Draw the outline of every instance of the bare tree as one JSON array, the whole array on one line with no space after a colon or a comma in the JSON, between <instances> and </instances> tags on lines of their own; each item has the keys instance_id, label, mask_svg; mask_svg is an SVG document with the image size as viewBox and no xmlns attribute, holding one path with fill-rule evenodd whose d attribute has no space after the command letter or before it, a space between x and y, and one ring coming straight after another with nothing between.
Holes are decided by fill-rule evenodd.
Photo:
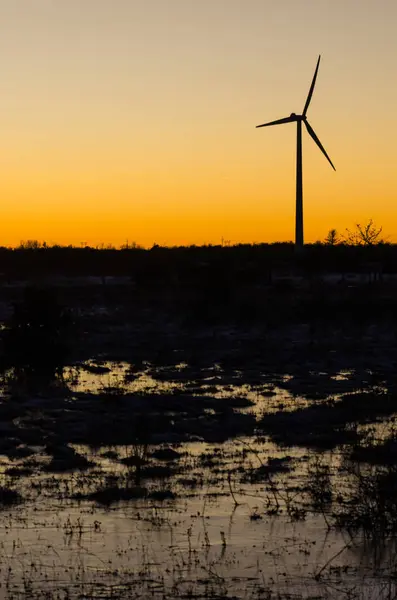
<instances>
[{"instance_id":1,"label":"bare tree","mask_svg":"<svg viewBox=\"0 0 397 600\"><path fill-rule=\"evenodd\" d=\"M36 240L28 240L24 241L21 241L19 247L18 245L18 249L29 250L36 250L41 248L44 247L42 243L40 241Z\"/></svg>"},{"instance_id":2,"label":"bare tree","mask_svg":"<svg viewBox=\"0 0 397 600\"><path fill-rule=\"evenodd\" d=\"M385 243L385 240L381 237L382 227L377 228L373 222L373 219L370 219L366 225L356 224L353 231L346 229L346 233L343 239L344 242L349 245L356 245L370 246Z\"/></svg>"}]
</instances>

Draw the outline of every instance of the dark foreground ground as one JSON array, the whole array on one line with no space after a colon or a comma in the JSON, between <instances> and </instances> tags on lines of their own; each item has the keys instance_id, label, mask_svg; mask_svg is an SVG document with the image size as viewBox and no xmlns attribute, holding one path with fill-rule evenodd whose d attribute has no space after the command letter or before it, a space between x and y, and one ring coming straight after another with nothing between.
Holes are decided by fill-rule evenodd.
<instances>
[{"instance_id":1,"label":"dark foreground ground","mask_svg":"<svg viewBox=\"0 0 397 600\"><path fill-rule=\"evenodd\" d=\"M44 501L79 507L94 506L115 510L131 501L141 512L188 501L189 497L226 496L235 507L243 502L244 494L261 494L247 516L249 524L277 519L302 525L300 540L310 530L309 519L319 519L324 530L347 535L341 547L304 575L311 581L303 591L294 578L271 583L256 575L255 597L335 597L335 568L340 592L350 598L393 598L396 567L391 550L397 529L397 435L395 430L397 345L397 285L392 272L376 278L369 267L358 272L278 267L269 272L252 265L246 272L240 268L227 271L222 264L185 265L184 279L170 267L130 275L35 275L17 278L7 277L0 290L4 328L2 332L2 399L0 405L2 476L0 499L4 511L23 510ZM156 597L254 598L253 591L231 583L233 567L228 565L217 578L211 568L190 591L164 582ZM62 597L131 597L131 593L153 595L153 588L142 589L113 575L104 578L107 596L61 579L50 590ZM26 569L8 584L8 597L21 597L28 577L32 597L39 597L39 579ZM364 571L342 553L351 550L349 544L362 550L367 587L356 587ZM79 527L71 520L68 536L75 535ZM326 581L332 586L314 590L311 585ZM11 561L10 550L2 558Z\"/></svg>"}]
</instances>

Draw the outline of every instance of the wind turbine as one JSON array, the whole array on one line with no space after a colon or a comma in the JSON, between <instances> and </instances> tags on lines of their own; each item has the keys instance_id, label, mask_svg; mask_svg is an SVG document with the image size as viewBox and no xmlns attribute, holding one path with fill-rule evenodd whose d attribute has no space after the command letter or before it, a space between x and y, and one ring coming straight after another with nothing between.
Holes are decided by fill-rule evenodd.
<instances>
[{"instance_id":1,"label":"wind turbine","mask_svg":"<svg viewBox=\"0 0 397 600\"><path fill-rule=\"evenodd\" d=\"M306 102L301 116L293 113L288 117L276 120L271 122L258 125L257 128L293 122L297 122L297 150L296 173L296 211L295 234L295 246L298 251L303 249L304 242L303 233L303 196L302 173L302 123L303 121L309 134L325 156L334 170L336 170L330 158L307 119L306 115L311 101L318 73L321 56L321 54L318 59L315 71Z\"/></svg>"}]
</instances>

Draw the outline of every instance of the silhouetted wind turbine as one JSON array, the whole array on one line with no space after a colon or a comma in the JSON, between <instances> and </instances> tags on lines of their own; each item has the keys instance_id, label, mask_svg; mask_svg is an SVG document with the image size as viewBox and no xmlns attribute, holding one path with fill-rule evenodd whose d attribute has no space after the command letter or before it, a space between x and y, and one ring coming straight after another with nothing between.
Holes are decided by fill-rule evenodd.
<instances>
[{"instance_id":1,"label":"silhouetted wind turbine","mask_svg":"<svg viewBox=\"0 0 397 600\"><path fill-rule=\"evenodd\" d=\"M297 152L296 175L296 214L295 237L295 246L297 250L301 250L304 244L303 237L303 197L302 174L302 121L303 121L309 134L325 156L334 170L336 170L330 158L307 119L306 115L311 101L318 73L321 56L321 54L318 59L314 75L303 111L301 115L293 113L288 117L277 120L257 126L258 128L293 122L297 122Z\"/></svg>"}]
</instances>

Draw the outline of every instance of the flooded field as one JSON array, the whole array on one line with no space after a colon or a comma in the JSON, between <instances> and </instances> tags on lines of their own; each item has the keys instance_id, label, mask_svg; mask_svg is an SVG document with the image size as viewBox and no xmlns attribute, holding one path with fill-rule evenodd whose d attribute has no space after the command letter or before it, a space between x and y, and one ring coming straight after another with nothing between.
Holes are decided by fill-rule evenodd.
<instances>
[{"instance_id":1,"label":"flooded field","mask_svg":"<svg viewBox=\"0 0 397 600\"><path fill-rule=\"evenodd\" d=\"M261 370L254 362L250 368L225 368L217 362L206 367L191 366L185 361L163 366L145 362L136 365L127 361L89 360L65 368L62 376L46 391L22 393L9 373L4 379L0 408L1 452L0 523L0 598L242 598L394 598L396 594L395 521L392 516L397 501L390 491L396 484L395 402L383 377L367 370L318 371L273 373ZM389 486L385 496L379 483Z\"/></svg>"}]
</instances>

